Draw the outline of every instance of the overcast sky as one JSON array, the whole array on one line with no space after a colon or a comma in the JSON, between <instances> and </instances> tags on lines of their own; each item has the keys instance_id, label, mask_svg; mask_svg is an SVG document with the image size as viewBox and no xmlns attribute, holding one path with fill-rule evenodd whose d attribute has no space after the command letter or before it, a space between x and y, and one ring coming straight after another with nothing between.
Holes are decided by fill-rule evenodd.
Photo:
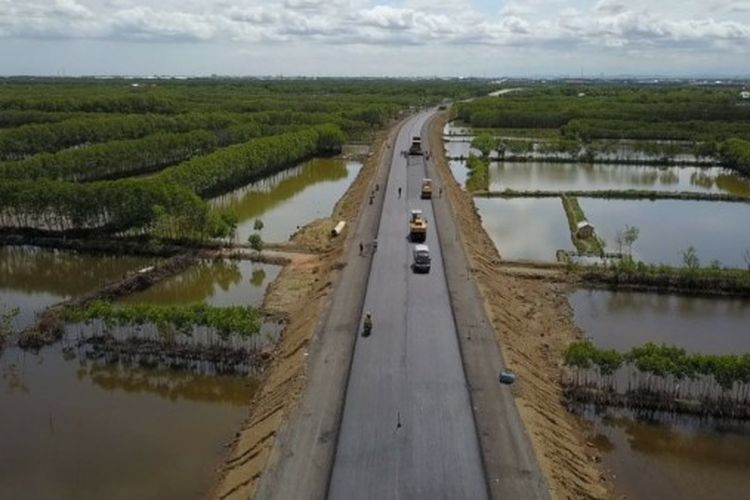
<instances>
[{"instance_id":1,"label":"overcast sky","mask_svg":"<svg viewBox=\"0 0 750 500\"><path fill-rule=\"evenodd\" d=\"M634 74L639 75L691 76L701 75L750 76L750 0L391 0L0 0L0 74L68 75L115 74L239 75L496 76L589 76Z\"/></svg>"}]
</instances>

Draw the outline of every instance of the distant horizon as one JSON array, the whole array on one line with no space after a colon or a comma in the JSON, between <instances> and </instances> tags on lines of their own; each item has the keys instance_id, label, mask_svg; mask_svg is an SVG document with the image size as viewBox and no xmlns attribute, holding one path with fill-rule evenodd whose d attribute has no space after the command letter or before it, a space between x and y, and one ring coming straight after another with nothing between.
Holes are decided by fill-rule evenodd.
<instances>
[{"instance_id":1,"label":"distant horizon","mask_svg":"<svg viewBox=\"0 0 750 500\"><path fill-rule=\"evenodd\" d=\"M422 80L503 80L511 82L527 80L531 81L562 80L605 81L618 81L639 80L646 84L661 81L700 81L711 80L707 83L716 84L727 82L750 82L750 74L744 75L697 75L691 76L681 75L625 74L599 75L568 75L500 76L459 75L369 75L365 74L359 75L270 74L162 74L104 74L80 74L76 75L60 74L0 74L0 79L59 79L146 80L187 80L210 79L284 80L343 79L369 79Z\"/></svg>"},{"instance_id":2,"label":"distant horizon","mask_svg":"<svg viewBox=\"0 0 750 500\"><path fill-rule=\"evenodd\" d=\"M155 0L0 0L0 72L8 76L186 75L200 77L215 74L230 76L291 75L397 77L517 75L521 77L544 78L574 77L611 78L626 75L637 78L748 78L750 71L750 0L661 1L643 0L273 0Z\"/></svg>"}]
</instances>

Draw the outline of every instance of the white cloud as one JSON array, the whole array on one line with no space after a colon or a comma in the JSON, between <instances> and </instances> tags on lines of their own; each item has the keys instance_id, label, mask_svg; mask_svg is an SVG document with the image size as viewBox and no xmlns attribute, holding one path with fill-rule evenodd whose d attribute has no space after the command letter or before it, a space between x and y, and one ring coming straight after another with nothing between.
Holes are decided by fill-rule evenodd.
<instances>
[{"instance_id":1,"label":"white cloud","mask_svg":"<svg viewBox=\"0 0 750 500\"><path fill-rule=\"evenodd\" d=\"M9 39L69 39L162 44L189 41L196 43L236 44L239 51L246 44L253 44L253 51L293 44L312 52L311 46L340 47L347 45L361 47L419 47L434 54L444 49L482 46L549 53L553 59L593 50L609 56L629 57L642 50L681 50L688 47L697 52L743 55L750 61L750 0L708 0L704 3L672 0L599 0L592 2L553 0L507 0L490 13L470 0L163 0L156 3L138 0L0 0L0 36ZM441 64L438 57L432 64Z\"/></svg>"}]
</instances>

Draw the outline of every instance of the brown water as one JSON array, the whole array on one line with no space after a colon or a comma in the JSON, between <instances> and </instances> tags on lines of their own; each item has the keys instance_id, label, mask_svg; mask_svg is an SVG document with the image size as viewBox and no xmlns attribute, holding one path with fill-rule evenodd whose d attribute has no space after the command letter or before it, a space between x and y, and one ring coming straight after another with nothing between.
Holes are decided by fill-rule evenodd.
<instances>
[{"instance_id":1,"label":"brown water","mask_svg":"<svg viewBox=\"0 0 750 500\"><path fill-rule=\"evenodd\" d=\"M72 351L64 354L60 345L44 348L37 356L9 347L0 358L0 497L11 499L122 499L203 498L210 487L218 464L226 450L224 444L231 440L246 414L246 406L254 390L254 382L247 378L209 377L185 373L142 371L80 362Z\"/></svg>"},{"instance_id":2,"label":"brown water","mask_svg":"<svg viewBox=\"0 0 750 500\"><path fill-rule=\"evenodd\" d=\"M618 494L624 494L628 499L645 500L679 499L692 500L720 499L725 500L746 500L750 491L750 424L665 416L654 419L637 419L629 412L611 410L602 416L589 411L583 416L592 426L597 438L593 440L602 456L602 463Z\"/></svg>"},{"instance_id":3,"label":"brown water","mask_svg":"<svg viewBox=\"0 0 750 500\"><path fill-rule=\"evenodd\" d=\"M682 191L708 193L719 193L743 196L750 196L750 180L730 170L718 167L665 167L607 164L562 163L531 161L529 162L495 162L490 167L490 190L501 191L508 189L523 191L612 190Z\"/></svg>"},{"instance_id":4,"label":"brown water","mask_svg":"<svg viewBox=\"0 0 750 500\"><path fill-rule=\"evenodd\" d=\"M145 290L123 298L122 303L137 303L142 302L166 305L204 303L219 307L240 305L260 307L268 285L275 280L281 270L281 266L253 262L245 260L221 260L217 261L202 261L192 266L182 273L164 280Z\"/></svg>"},{"instance_id":5,"label":"brown water","mask_svg":"<svg viewBox=\"0 0 750 500\"><path fill-rule=\"evenodd\" d=\"M579 198L580 205L588 220L595 226L597 234L605 239L608 251L618 251L616 244L616 233L627 225L639 228L639 236L633 247L632 252L635 259L650 263L661 263L679 266L683 265L683 253L690 245L695 248L701 264L705 266L716 259L724 266L745 268L746 264L743 257L750 244L750 203L671 200L616 200Z\"/></svg>"},{"instance_id":6,"label":"brown water","mask_svg":"<svg viewBox=\"0 0 750 500\"><path fill-rule=\"evenodd\" d=\"M298 166L211 200L212 205L231 210L240 218L236 234L237 241L246 242L249 235L254 232L253 226L256 219L261 219L264 225L261 235L264 241L275 242L285 241L300 227L318 218L330 216L334 205L344 193L356 176L361 166L360 162L331 158L310 160Z\"/></svg>"},{"instance_id":7,"label":"brown water","mask_svg":"<svg viewBox=\"0 0 750 500\"><path fill-rule=\"evenodd\" d=\"M475 198L475 203L482 218L483 226L495 244L502 258L514 260L523 259L549 261L555 261L557 249L573 250L568 224L560 198L517 198L511 199L489 198Z\"/></svg>"},{"instance_id":8,"label":"brown water","mask_svg":"<svg viewBox=\"0 0 750 500\"><path fill-rule=\"evenodd\" d=\"M20 312L15 322L15 327L21 329L31 324L36 314L52 304L89 292L107 281L118 279L127 273L153 264L156 260L145 258L124 256L94 256L65 251L47 250L34 247L8 247L0 247L0 306L18 307Z\"/></svg>"},{"instance_id":9,"label":"brown water","mask_svg":"<svg viewBox=\"0 0 750 500\"><path fill-rule=\"evenodd\" d=\"M569 301L574 311L576 323L595 344L608 349L627 350L648 342L665 343L682 347L691 352L702 353L725 354L750 352L750 299L711 297L701 297L622 291L579 289L569 295Z\"/></svg>"}]
</instances>

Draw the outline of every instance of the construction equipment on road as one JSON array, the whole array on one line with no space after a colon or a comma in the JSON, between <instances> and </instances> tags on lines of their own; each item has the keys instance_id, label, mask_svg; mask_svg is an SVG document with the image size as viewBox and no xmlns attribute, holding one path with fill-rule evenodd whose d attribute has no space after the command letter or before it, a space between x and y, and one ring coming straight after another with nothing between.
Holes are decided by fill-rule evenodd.
<instances>
[{"instance_id":1,"label":"construction equipment on road","mask_svg":"<svg viewBox=\"0 0 750 500\"><path fill-rule=\"evenodd\" d=\"M422 180L421 193L421 199L431 199L432 195L432 182L430 178L425 178Z\"/></svg>"},{"instance_id":2,"label":"construction equipment on road","mask_svg":"<svg viewBox=\"0 0 750 500\"><path fill-rule=\"evenodd\" d=\"M408 151L408 155L415 156L419 156L424 155L421 146L421 139L418 135L412 138L412 143Z\"/></svg>"},{"instance_id":3,"label":"construction equipment on road","mask_svg":"<svg viewBox=\"0 0 750 500\"><path fill-rule=\"evenodd\" d=\"M411 242L420 243L426 241L427 222L423 215L422 210L415 209L411 211L411 216L409 220L409 234Z\"/></svg>"},{"instance_id":4,"label":"construction equipment on road","mask_svg":"<svg viewBox=\"0 0 750 500\"><path fill-rule=\"evenodd\" d=\"M431 265L431 260L429 248L426 244L416 244L413 249L413 270L416 272L429 272Z\"/></svg>"}]
</instances>

